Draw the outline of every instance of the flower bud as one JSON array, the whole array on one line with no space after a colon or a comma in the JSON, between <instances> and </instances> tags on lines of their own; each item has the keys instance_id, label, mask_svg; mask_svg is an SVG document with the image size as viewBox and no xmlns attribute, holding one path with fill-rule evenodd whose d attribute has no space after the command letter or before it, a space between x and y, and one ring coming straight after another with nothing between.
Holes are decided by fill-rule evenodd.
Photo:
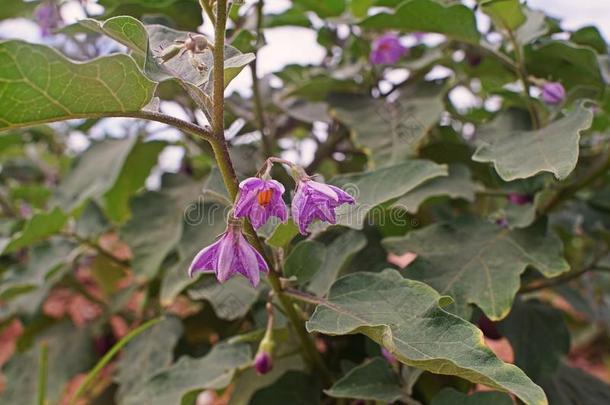
<instances>
[{"instance_id":1,"label":"flower bud","mask_svg":"<svg viewBox=\"0 0 610 405\"><path fill-rule=\"evenodd\" d=\"M532 198L530 195L514 193L509 193L507 197L509 202L514 205L524 205L532 202Z\"/></svg>"},{"instance_id":2,"label":"flower bud","mask_svg":"<svg viewBox=\"0 0 610 405\"><path fill-rule=\"evenodd\" d=\"M271 356L268 352L264 351L259 351L256 356L254 362L254 368L257 374L262 375L266 374L271 371L273 366L273 362Z\"/></svg>"},{"instance_id":3,"label":"flower bud","mask_svg":"<svg viewBox=\"0 0 610 405\"><path fill-rule=\"evenodd\" d=\"M550 105L554 105L559 104L564 101L566 94L565 90L561 83L557 82L548 82L543 85L542 90L542 98L544 102Z\"/></svg>"}]
</instances>

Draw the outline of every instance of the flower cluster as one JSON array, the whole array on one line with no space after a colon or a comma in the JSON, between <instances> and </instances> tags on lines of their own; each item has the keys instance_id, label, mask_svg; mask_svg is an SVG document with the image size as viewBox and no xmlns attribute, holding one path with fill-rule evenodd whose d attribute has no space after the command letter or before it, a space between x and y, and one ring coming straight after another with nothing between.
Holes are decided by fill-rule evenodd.
<instances>
[{"instance_id":1,"label":"flower cluster","mask_svg":"<svg viewBox=\"0 0 610 405\"><path fill-rule=\"evenodd\" d=\"M297 185L291 209L293 219L301 234L307 234L309 226L316 219L336 224L336 208L343 204L355 204L354 199L349 194L337 187L315 181L292 163L276 158L269 158L263 167L263 173L258 176L246 179L239 184L239 191L232 215L229 219L227 228L217 241L201 250L193 260L188 272L191 277L198 272L214 272L219 282L223 283L236 274L240 274L248 279L253 287L257 286L260 280L260 272L268 273L269 269L265 260L257 250L249 244L243 235L240 218L248 218L255 229L259 229L272 217L277 217L284 223L288 218L288 209L283 199L285 188L281 183L268 177L272 162L279 162L287 164L293 168Z\"/></svg>"}]
</instances>

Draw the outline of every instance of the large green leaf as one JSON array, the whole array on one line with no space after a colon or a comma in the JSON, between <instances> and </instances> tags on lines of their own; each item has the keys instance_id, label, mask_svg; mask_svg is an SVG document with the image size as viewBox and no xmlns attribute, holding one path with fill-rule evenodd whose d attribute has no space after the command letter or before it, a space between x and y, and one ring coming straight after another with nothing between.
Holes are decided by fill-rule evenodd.
<instances>
[{"instance_id":1,"label":"large green leaf","mask_svg":"<svg viewBox=\"0 0 610 405\"><path fill-rule=\"evenodd\" d=\"M509 313L514 298L520 286L520 276L528 266L532 266L549 278L570 270L562 254L562 243L555 235L547 233L545 224L541 223L526 229L510 230L484 220L471 218L462 218L450 223L436 224L409 233L405 236L386 238L383 242L387 249L396 254L411 252L418 254L418 259L407 268L406 276L427 283L441 293L451 296L455 301L450 310L467 318L471 311L469 304L475 304L484 311L489 318L495 320L501 319Z\"/></svg>"},{"instance_id":2,"label":"large green leaf","mask_svg":"<svg viewBox=\"0 0 610 405\"><path fill-rule=\"evenodd\" d=\"M239 277L232 278L221 285L214 275L208 275L203 277L186 291L192 300L207 300L212 306L216 315L221 319L232 320L238 319L244 317L248 312L257 299L260 291L253 288L245 278ZM184 277L188 277L185 272Z\"/></svg>"},{"instance_id":3,"label":"large green leaf","mask_svg":"<svg viewBox=\"0 0 610 405\"><path fill-rule=\"evenodd\" d=\"M88 199L101 197L112 188L120 177L121 171L132 149L138 140L134 137L127 137L119 140L108 139L92 144L79 158L75 165L62 180L56 191L56 202L65 209L70 210L77 208Z\"/></svg>"},{"instance_id":4,"label":"large green leaf","mask_svg":"<svg viewBox=\"0 0 610 405\"><path fill-rule=\"evenodd\" d=\"M553 373L559 365L561 357L570 350L570 336L562 315L561 311L541 302L532 300L524 302L517 300L509 315L498 325L498 329L502 335L508 338L515 354L515 364L523 370L532 378L537 381Z\"/></svg>"},{"instance_id":5,"label":"large green leaf","mask_svg":"<svg viewBox=\"0 0 610 405\"><path fill-rule=\"evenodd\" d=\"M26 353L15 355L3 370L6 386L4 390L0 395L0 404L37 404L38 382L37 372L40 362L40 346L44 341L48 345L46 398L49 403L58 403L62 393L69 380L78 374L87 371L94 361L92 341L89 331L85 328L76 328L66 321L52 327L40 334L31 348Z\"/></svg>"},{"instance_id":6,"label":"large green leaf","mask_svg":"<svg viewBox=\"0 0 610 405\"><path fill-rule=\"evenodd\" d=\"M452 198L461 198L470 202L474 202L476 188L474 183L471 178L468 168L460 164L449 166L449 175L446 177L439 177L429 180L405 194L394 205L400 207L412 213L416 213L420 205L427 200L434 197L445 196Z\"/></svg>"},{"instance_id":7,"label":"large green leaf","mask_svg":"<svg viewBox=\"0 0 610 405\"><path fill-rule=\"evenodd\" d=\"M342 188L354 196L356 203L352 205L344 205L337 209L337 223L343 225L357 229L362 229L368 213L380 204L393 200L405 194L426 181L441 176L447 176L447 167L427 160L410 160L397 165L383 168L368 172L344 175L333 178L329 183Z\"/></svg>"},{"instance_id":8,"label":"large green leaf","mask_svg":"<svg viewBox=\"0 0 610 405\"><path fill-rule=\"evenodd\" d=\"M18 40L0 42L0 130L33 125L48 122L78 118L96 117L102 115L122 114L138 111L150 102L157 85L145 77L131 57L124 55L115 55L99 58L86 63L76 63L69 60L55 50L46 46L29 44Z\"/></svg>"},{"instance_id":9,"label":"large green leaf","mask_svg":"<svg viewBox=\"0 0 610 405\"><path fill-rule=\"evenodd\" d=\"M119 385L117 395L118 403L131 392L136 392L150 379L161 370L169 367L173 360L173 351L178 339L182 336L183 330L181 321L176 317L168 316L129 342L125 347L117 364L117 370L114 379Z\"/></svg>"},{"instance_id":10,"label":"large green leaf","mask_svg":"<svg viewBox=\"0 0 610 405\"><path fill-rule=\"evenodd\" d=\"M513 405L513 400L507 395L503 393L493 392L477 392L471 395L467 395L452 388L445 388L433 398L431 405Z\"/></svg>"},{"instance_id":11,"label":"large green leaf","mask_svg":"<svg viewBox=\"0 0 610 405\"><path fill-rule=\"evenodd\" d=\"M317 295L325 295L332 284L351 261L354 255L365 247L367 242L366 238L362 232L350 230L335 238L331 243L326 246L324 260L318 271L313 274L307 289Z\"/></svg>"},{"instance_id":12,"label":"large green leaf","mask_svg":"<svg viewBox=\"0 0 610 405\"><path fill-rule=\"evenodd\" d=\"M249 346L245 344L233 345L221 343L213 347L207 355L201 358L195 358L183 356L173 365L169 368L162 370L153 377L141 385L138 390L127 393L121 405L139 405L143 404L154 405L180 404L183 396L192 391L208 389L221 389L229 385L237 369L247 366L251 361L251 352Z\"/></svg>"},{"instance_id":13,"label":"large green leaf","mask_svg":"<svg viewBox=\"0 0 610 405\"><path fill-rule=\"evenodd\" d=\"M150 191L133 199L131 205L133 216L121 230L121 237L130 247L133 255L132 266L137 277L143 280L149 280L155 277L159 270L162 262L169 252L174 249L181 237L183 221L182 213L168 196L158 192Z\"/></svg>"},{"instance_id":14,"label":"large green leaf","mask_svg":"<svg viewBox=\"0 0 610 405\"><path fill-rule=\"evenodd\" d=\"M288 278L295 277L300 284L308 282L320 269L326 257L326 250L324 244L311 240L304 240L296 245L287 257L284 264L284 275Z\"/></svg>"},{"instance_id":15,"label":"large green leaf","mask_svg":"<svg viewBox=\"0 0 610 405\"><path fill-rule=\"evenodd\" d=\"M48 212L43 212L37 213L28 220L21 231L13 235L11 239L7 241L5 246L0 249L0 253L9 253L31 245L46 239L55 234L59 233L65 226L69 218L60 208L55 208Z\"/></svg>"},{"instance_id":16,"label":"large green leaf","mask_svg":"<svg viewBox=\"0 0 610 405\"><path fill-rule=\"evenodd\" d=\"M596 91L600 96L606 86L601 73L596 52L588 46L581 46L562 41L549 41L539 44L534 44L525 48L526 69L532 75L550 80L560 81L568 90L578 87L584 87Z\"/></svg>"},{"instance_id":17,"label":"large green leaf","mask_svg":"<svg viewBox=\"0 0 610 405\"><path fill-rule=\"evenodd\" d=\"M437 121L444 110L443 97L443 90L441 86L423 86L419 88L411 88L404 90L396 101L389 103L382 99L374 99L364 96L346 95L336 96L331 99L331 103L334 113L338 119L351 129L356 142L364 148L370 159L371 166L376 167L386 166L401 162L414 153L429 130Z\"/></svg>"},{"instance_id":18,"label":"large green leaf","mask_svg":"<svg viewBox=\"0 0 610 405\"><path fill-rule=\"evenodd\" d=\"M143 143L139 141L132 149L125 161L121 171L112 188L104 195L105 209L108 216L114 221L121 222L129 217L129 198L139 189L144 186L146 180L149 175L152 168L157 162L160 153L166 145L165 142L157 141Z\"/></svg>"},{"instance_id":19,"label":"large green leaf","mask_svg":"<svg viewBox=\"0 0 610 405\"><path fill-rule=\"evenodd\" d=\"M552 405L604 405L610 402L610 385L600 380L580 369L571 367L565 364L561 364L555 374L545 379L541 384L545 391Z\"/></svg>"},{"instance_id":20,"label":"large green leaf","mask_svg":"<svg viewBox=\"0 0 610 405\"><path fill-rule=\"evenodd\" d=\"M387 403L393 403L405 397L405 393L400 385L398 377L385 359L380 358L376 358L366 363L355 367L339 380L329 389L325 391L327 395L337 398L350 398L366 400L379 401Z\"/></svg>"},{"instance_id":21,"label":"large green leaf","mask_svg":"<svg viewBox=\"0 0 610 405\"><path fill-rule=\"evenodd\" d=\"M578 159L580 134L592 125L593 113L581 103L564 117L539 130L503 132L498 133L486 142L480 145L473 156L473 160L480 162L491 162L502 179L506 181L531 177L541 172L551 172L560 180L564 179L575 169Z\"/></svg>"},{"instance_id":22,"label":"large green leaf","mask_svg":"<svg viewBox=\"0 0 610 405\"><path fill-rule=\"evenodd\" d=\"M475 16L472 10L462 5L452 5L446 6L437 1L431 0L408 0L401 3L393 14L383 12L369 17L360 23L364 28L385 29L392 29L404 31L416 31L440 33L456 39L477 44L480 36L476 26Z\"/></svg>"},{"instance_id":23,"label":"large green leaf","mask_svg":"<svg viewBox=\"0 0 610 405\"><path fill-rule=\"evenodd\" d=\"M294 371L289 371L280 378L276 383L257 392L248 405L283 405L287 404L304 405L316 405L320 404L321 390L320 383L315 375Z\"/></svg>"},{"instance_id":24,"label":"large green leaf","mask_svg":"<svg viewBox=\"0 0 610 405\"><path fill-rule=\"evenodd\" d=\"M308 331L334 335L363 333L387 349L400 361L408 365L424 369L434 373L454 375L504 391L513 393L528 405L547 404L543 391L537 386L517 367L502 362L484 345L482 332L472 324L442 309L439 304L448 301L431 288L421 282L405 279L395 270L387 269L380 273L355 273L339 279L330 290L328 302L319 304L307 324Z\"/></svg>"}]
</instances>

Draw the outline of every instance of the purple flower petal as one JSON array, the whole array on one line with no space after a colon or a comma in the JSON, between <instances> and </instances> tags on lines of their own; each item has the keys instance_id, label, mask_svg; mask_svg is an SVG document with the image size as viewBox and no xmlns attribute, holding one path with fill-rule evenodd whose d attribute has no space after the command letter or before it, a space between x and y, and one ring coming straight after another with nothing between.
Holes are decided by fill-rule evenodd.
<instances>
[{"instance_id":1,"label":"purple flower petal","mask_svg":"<svg viewBox=\"0 0 610 405\"><path fill-rule=\"evenodd\" d=\"M271 216L275 216L284 221L287 219L287 210L284 202L282 196L285 190L282 184L274 180L265 180L257 178L250 178L240 182L240 191L238 199L235 206L235 215L238 217L248 217L255 229L259 228L265 224Z\"/></svg>"},{"instance_id":2,"label":"purple flower petal","mask_svg":"<svg viewBox=\"0 0 610 405\"><path fill-rule=\"evenodd\" d=\"M369 58L372 63L377 65L380 64L394 64L403 56L408 52L408 48L404 47L400 42L400 38L394 33L387 33L375 39L372 45L372 49Z\"/></svg>"},{"instance_id":3,"label":"purple flower petal","mask_svg":"<svg viewBox=\"0 0 610 405\"><path fill-rule=\"evenodd\" d=\"M188 271L189 276L192 277L195 273L200 272L214 272L216 265L216 259L218 255L219 248L221 241L220 239L208 247L203 249L196 255L191 264Z\"/></svg>"},{"instance_id":4,"label":"purple flower petal","mask_svg":"<svg viewBox=\"0 0 610 405\"><path fill-rule=\"evenodd\" d=\"M542 90L542 98L544 102L550 105L554 105L559 104L564 101L566 94L565 90L562 84L558 82L550 82L544 84Z\"/></svg>"}]
</instances>

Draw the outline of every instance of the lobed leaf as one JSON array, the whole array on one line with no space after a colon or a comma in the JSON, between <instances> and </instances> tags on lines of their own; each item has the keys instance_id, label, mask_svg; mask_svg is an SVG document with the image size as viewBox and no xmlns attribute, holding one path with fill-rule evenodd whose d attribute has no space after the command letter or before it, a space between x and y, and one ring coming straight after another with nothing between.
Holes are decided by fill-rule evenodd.
<instances>
[{"instance_id":1,"label":"lobed leaf","mask_svg":"<svg viewBox=\"0 0 610 405\"><path fill-rule=\"evenodd\" d=\"M502 362L484 345L482 332L472 324L446 311L438 305L448 301L422 282L404 279L396 270L387 269L380 273L355 273L339 279L331 288L327 302L318 305L306 326L308 331L334 335L363 333L390 351L397 359L405 364L439 374L456 375L473 382L483 384L502 391L513 393L527 405L548 404L544 392L536 385L517 367Z\"/></svg>"}]
</instances>

